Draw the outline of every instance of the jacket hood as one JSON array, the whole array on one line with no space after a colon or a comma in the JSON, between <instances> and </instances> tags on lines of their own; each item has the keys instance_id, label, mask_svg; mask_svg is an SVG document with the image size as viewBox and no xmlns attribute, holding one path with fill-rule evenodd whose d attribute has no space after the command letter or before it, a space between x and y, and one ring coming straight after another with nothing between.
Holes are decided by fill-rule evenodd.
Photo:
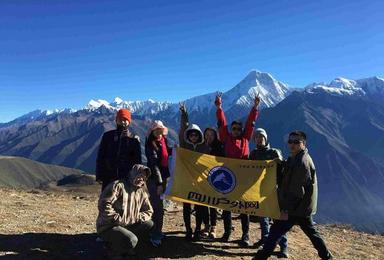
<instances>
[{"instance_id":1,"label":"jacket hood","mask_svg":"<svg viewBox=\"0 0 384 260\"><path fill-rule=\"evenodd\" d=\"M149 167L139 164L135 164L132 168L128 176L129 182L131 185L133 182L133 181L138 174L144 172L148 180L149 176L150 178L151 172L151 171Z\"/></svg>"},{"instance_id":2,"label":"jacket hood","mask_svg":"<svg viewBox=\"0 0 384 260\"><path fill-rule=\"evenodd\" d=\"M190 124L184 133L184 139L186 143L193 145L198 145L204 143L204 136L199 126L195 124ZM191 131L195 131L198 132L199 136L198 142L196 144L192 144L187 137Z\"/></svg>"}]
</instances>

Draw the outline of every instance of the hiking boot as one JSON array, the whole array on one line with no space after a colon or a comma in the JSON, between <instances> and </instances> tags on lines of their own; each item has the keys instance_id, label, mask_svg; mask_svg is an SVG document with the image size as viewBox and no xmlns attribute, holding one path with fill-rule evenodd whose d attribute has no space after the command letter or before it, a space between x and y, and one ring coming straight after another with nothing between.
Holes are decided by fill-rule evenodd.
<instances>
[{"instance_id":1,"label":"hiking boot","mask_svg":"<svg viewBox=\"0 0 384 260\"><path fill-rule=\"evenodd\" d=\"M157 247L156 248L161 246L161 239L155 238L150 238L150 241L153 247Z\"/></svg>"},{"instance_id":2,"label":"hiking boot","mask_svg":"<svg viewBox=\"0 0 384 260\"><path fill-rule=\"evenodd\" d=\"M249 236L250 235L246 234L244 235L243 235L239 243L240 246L243 247L249 247L250 245Z\"/></svg>"},{"instance_id":3,"label":"hiking boot","mask_svg":"<svg viewBox=\"0 0 384 260\"><path fill-rule=\"evenodd\" d=\"M224 233L220 240L222 242L228 242L230 237L230 234L228 233Z\"/></svg>"},{"instance_id":4,"label":"hiking boot","mask_svg":"<svg viewBox=\"0 0 384 260\"><path fill-rule=\"evenodd\" d=\"M216 238L216 226L211 226L209 233L209 238L214 239Z\"/></svg>"},{"instance_id":5,"label":"hiking boot","mask_svg":"<svg viewBox=\"0 0 384 260\"><path fill-rule=\"evenodd\" d=\"M196 230L194 233L193 237L193 241L200 241L201 239L201 231L200 230Z\"/></svg>"},{"instance_id":6,"label":"hiking boot","mask_svg":"<svg viewBox=\"0 0 384 260\"><path fill-rule=\"evenodd\" d=\"M254 243L254 246L258 248L258 247L262 247L265 243L266 242L266 238L263 238L258 241Z\"/></svg>"},{"instance_id":7,"label":"hiking boot","mask_svg":"<svg viewBox=\"0 0 384 260\"><path fill-rule=\"evenodd\" d=\"M201 231L201 236L204 237L208 237L210 233L210 227L208 226L204 226L206 227L202 230Z\"/></svg>"},{"instance_id":8,"label":"hiking boot","mask_svg":"<svg viewBox=\"0 0 384 260\"><path fill-rule=\"evenodd\" d=\"M282 248L280 250L280 258L289 258L288 248L286 247Z\"/></svg>"},{"instance_id":9,"label":"hiking boot","mask_svg":"<svg viewBox=\"0 0 384 260\"><path fill-rule=\"evenodd\" d=\"M192 230L187 230L185 237L186 240L188 241L192 241Z\"/></svg>"}]
</instances>

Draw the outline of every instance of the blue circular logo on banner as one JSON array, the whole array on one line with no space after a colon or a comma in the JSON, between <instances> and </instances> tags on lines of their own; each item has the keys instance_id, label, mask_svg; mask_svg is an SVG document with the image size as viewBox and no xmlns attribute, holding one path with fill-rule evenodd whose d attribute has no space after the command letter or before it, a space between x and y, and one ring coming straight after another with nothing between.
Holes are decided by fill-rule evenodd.
<instances>
[{"instance_id":1,"label":"blue circular logo on banner","mask_svg":"<svg viewBox=\"0 0 384 260\"><path fill-rule=\"evenodd\" d=\"M236 184L236 180L235 176L231 170L225 167L220 166L212 168L209 172L208 177L208 181L213 188L217 191L224 194L230 192L234 189Z\"/></svg>"}]
</instances>

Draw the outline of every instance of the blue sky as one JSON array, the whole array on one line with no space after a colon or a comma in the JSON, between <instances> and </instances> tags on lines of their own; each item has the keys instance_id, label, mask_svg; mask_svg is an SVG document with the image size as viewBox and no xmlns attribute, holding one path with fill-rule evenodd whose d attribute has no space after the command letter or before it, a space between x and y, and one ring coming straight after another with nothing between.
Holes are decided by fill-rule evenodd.
<instances>
[{"instance_id":1,"label":"blue sky","mask_svg":"<svg viewBox=\"0 0 384 260\"><path fill-rule=\"evenodd\" d=\"M1 0L0 8L0 122L4 122L37 108L46 109L71 107L76 108L83 107L91 98L111 100L115 95L127 100L138 100L151 98L157 100L177 101L193 96L217 90L226 90L234 86L252 69L271 73L276 79L295 87L302 87L314 81L329 81L338 76L354 79L384 75L384 1L307 1L261 1L257 0L249 1L177 1L169 0L137 1L57 1L13 1Z\"/></svg>"}]
</instances>

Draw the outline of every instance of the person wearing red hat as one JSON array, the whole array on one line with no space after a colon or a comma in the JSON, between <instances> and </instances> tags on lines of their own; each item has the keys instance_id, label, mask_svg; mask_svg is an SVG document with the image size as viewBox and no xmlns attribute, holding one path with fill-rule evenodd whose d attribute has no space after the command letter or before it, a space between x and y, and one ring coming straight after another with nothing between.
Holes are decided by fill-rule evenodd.
<instances>
[{"instance_id":1,"label":"person wearing red hat","mask_svg":"<svg viewBox=\"0 0 384 260\"><path fill-rule=\"evenodd\" d=\"M97 155L96 166L96 181L102 184L102 191L110 183L116 180L125 178L129 173L133 166L133 165L142 163L141 156L141 147L139 138L131 133L128 128L132 121L131 111L125 109L120 109L116 115L116 121L117 129L109 131L103 134Z\"/></svg>"}]
</instances>

